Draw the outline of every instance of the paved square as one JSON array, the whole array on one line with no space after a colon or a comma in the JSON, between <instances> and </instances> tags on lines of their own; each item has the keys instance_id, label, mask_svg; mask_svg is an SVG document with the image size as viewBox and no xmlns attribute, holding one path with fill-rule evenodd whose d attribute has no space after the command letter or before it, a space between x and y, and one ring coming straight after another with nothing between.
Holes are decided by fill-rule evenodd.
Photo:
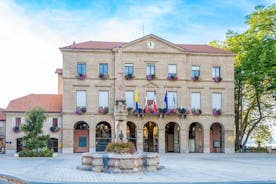
<instances>
[{"instance_id":1,"label":"paved square","mask_svg":"<svg viewBox=\"0 0 276 184\"><path fill-rule=\"evenodd\" d=\"M115 174L97 173L86 171L77 170L76 168L81 162L81 154L59 154L59 156L55 158L15 158L11 155L0 155L0 175L7 175L16 177L34 183L38 182L47 183L78 183L82 182L105 183L110 183L114 182L119 183L137 182L142 183L165 183L185 183L208 182L212 183L217 182L230 182L244 183L256 181L258 183L276 183L276 154L161 154L161 165L166 167L165 168L156 172L152 172L131 174Z\"/></svg>"}]
</instances>

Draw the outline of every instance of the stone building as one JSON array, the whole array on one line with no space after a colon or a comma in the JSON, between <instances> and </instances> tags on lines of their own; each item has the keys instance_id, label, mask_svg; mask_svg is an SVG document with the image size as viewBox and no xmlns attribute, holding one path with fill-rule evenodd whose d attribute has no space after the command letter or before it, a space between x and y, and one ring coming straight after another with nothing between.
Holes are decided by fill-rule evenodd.
<instances>
[{"instance_id":1,"label":"stone building","mask_svg":"<svg viewBox=\"0 0 276 184\"><path fill-rule=\"evenodd\" d=\"M175 44L154 35L148 35L130 42L106 42L90 41L82 43L73 43L72 45L60 48L63 56L63 69L56 70L59 77L59 91L63 95L62 106L62 152L74 152L103 151L108 143L119 136L126 138L134 143L140 152L179 152L183 153L192 152L215 152L234 153L234 53L204 45ZM127 109L126 118L121 121L126 121L126 132L121 135L115 135L116 123L116 110L118 99L126 102ZM124 78L119 74L124 71ZM139 107L136 111L136 100ZM12 118L8 114L7 119ZM121 99L123 93L125 98Z\"/></svg>"},{"instance_id":2,"label":"stone building","mask_svg":"<svg viewBox=\"0 0 276 184\"><path fill-rule=\"evenodd\" d=\"M5 143L6 145L5 136L5 127L6 117L4 111L5 110L0 108L0 153L5 153Z\"/></svg>"},{"instance_id":3,"label":"stone building","mask_svg":"<svg viewBox=\"0 0 276 184\"><path fill-rule=\"evenodd\" d=\"M57 95L47 94L31 94L26 96L15 99L9 102L8 106L5 110L6 120L6 141L10 144L6 144L7 152L18 152L22 150L22 138L24 134L20 129L20 125L25 123L26 112L32 108L37 107L41 107L45 110L45 114L47 118L43 125L43 132L50 135L49 147L54 149L55 152L61 151L62 133L61 135L62 121L62 95L58 94Z\"/></svg>"}]
</instances>

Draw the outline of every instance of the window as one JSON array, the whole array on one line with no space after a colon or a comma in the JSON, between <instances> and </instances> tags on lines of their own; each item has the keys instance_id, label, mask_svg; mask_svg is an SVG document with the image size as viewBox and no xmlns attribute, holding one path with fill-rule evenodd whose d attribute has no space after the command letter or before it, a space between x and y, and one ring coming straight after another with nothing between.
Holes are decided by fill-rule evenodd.
<instances>
[{"instance_id":1,"label":"window","mask_svg":"<svg viewBox=\"0 0 276 184\"><path fill-rule=\"evenodd\" d=\"M148 105L152 105L155 97L156 95L155 96L155 91L147 91L146 95L147 93L147 101Z\"/></svg>"},{"instance_id":2,"label":"window","mask_svg":"<svg viewBox=\"0 0 276 184\"><path fill-rule=\"evenodd\" d=\"M126 99L126 103L127 107L133 108L134 106L134 92L132 91L126 91L125 93Z\"/></svg>"},{"instance_id":3,"label":"window","mask_svg":"<svg viewBox=\"0 0 276 184\"><path fill-rule=\"evenodd\" d=\"M177 72L176 71L176 65L175 64L172 64L168 65L168 76L176 76Z\"/></svg>"},{"instance_id":4,"label":"window","mask_svg":"<svg viewBox=\"0 0 276 184\"><path fill-rule=\"evenodd\" d=\"M58 127L58 118L54 118L52 119L53 123L53 127Z\"/></svg>"},{"instance_id":5,"label":"window","mask_svg":"<svg viewBox=\"0 0 276 184\"><path fill-rule=\"evenodd\" d=\"M108 96L108 91L99 91L99 107L109 107L109 96L108 98L109 94Z\"/></svg>"},{"instance_id":6,"label":"window","mask_svg":"<svg viewBox=\"0 0 276 184\"><path fill-rule=\"evenodd\" d=\"M18 126L19 127L21 123L21 119L22 118L18 117L14 120L16 120L16 126Z\"/></svg>"},{"instance_id":7,"label":"window","mask_svg":"<svg viewBox=\"0 0 276 184\"><path fill-rule=\"evenodd\" d=\"M155 64L147 64L146 69L146 75L155 75Z\"/></svg>"},{"instance_id":8,"label":"window","mask_svg":"<svg viewBox=\"0 0 276 184\"><path fill-rule=\"evenodd\" d=\"M198 66L192 66L192 77L199 77L200 75L200 67Z\"/></svg>"},{"instance_id":9,"label":"window","mask_svg":"<svg viewBox=\"0 0 276 184\"><path fill-rule=\"evenodd\" d=\"M177 92L173 91L169 91L168 94L168 108L174 109L177 108Z\"/></svg>"},{"instance_id":10,"label":"window","mask_svg":"<svg viewBox=\"0 0 276 184\"><path fill-rule=\"evenodd\" d=\"M102 74L108 74L108 64L100 64L99 67L99 73Z\"/></svg>"},{"instance_id":11,"label":"window","mask_svg":"<svg viewBox=\"0 0 276 184\"><path fill-rule=\"evenodd\" d=\"M86 74L86 64L84 63L78 63L77 66L77 73L80 75Z\"/></svg>"},{"instance_id":12,"label":"window","mask_svg":"<svg viewBox=\"0 0 276 184\"><path fill-rule=\"evenodd\" d=\"M201 102L200 97L200 93L192 93L191 96L191 108L201 109L200 108L201 104L200 100Z\"/></svg>"},{"instance_id":13,"label":"window","mask_svg":"<svg viewBox=\"0 0 276 184\"><path fill-rule=\"evenodd\" d=\"M214 66L213 69L212 77L220 77L220 67L218 66Z\"/></svg>"},{"instance_id":14,"label":"window","mask_svg":"<svg viewBox=\"0 0 276 184\"><path fill-rule=\"evenodd\" d=\"M212 109L221 109L221 94L219 93L213 93L212 96Z\"/></svg>"},{"instance_id":15,"label":"window","mask_svg":"<svg viewBox=\"0 0 276 184\"><path fill-rule=\"evenodd\" d=\"M77 91L76 94L76 106L79 107L86 107L86 91Z\"/></svg>"},{"instance_id":16,"label":"window","mask_svg":"<svg viewBox=\"0 0 276 184\"><path fill-rule=\"evenodd\" d=\"M133 64L125 64L125 69L124 67L125 71L125 75L133 75L134 71L133 70Z\"/></svg>"}]
</instances>

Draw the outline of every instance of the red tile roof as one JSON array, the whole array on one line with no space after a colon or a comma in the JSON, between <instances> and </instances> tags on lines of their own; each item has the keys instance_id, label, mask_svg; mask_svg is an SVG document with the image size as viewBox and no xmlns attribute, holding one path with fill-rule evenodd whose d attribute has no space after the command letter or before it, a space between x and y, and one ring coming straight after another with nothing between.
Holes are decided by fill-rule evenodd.
<instances>
[{"instance_id":1,"label":"red tile roof","mask_svg":"<svg viewBox=\"0 0 276 184\"><path fill-rule=\"evenodd\" d=\"M114 42L94 41L87 41L89 42L77 43L78 44L75 43L71 45L64 47L60 48L63 49L79 49L98 50L110 50L115 48L119 46L128 43L126 42ZM234 54L231 52L226 50L213 47L208 45L196 44L175 44L175 45L184 49L192 53L206 53L225 54Z\"/></svg>"},{"instance_id":2,"label":"red tile roof","mask_svg":"<svg viewBox=\"0 0 276 184\"><path fill-rule=\"evenodd\" d=\"M8 105L7 109L4 111L11 112L25 112L29 110L34 107L41 107L47 112L62 112L62 95L50 94L31 94L26 96L12 100Z\"/></svg>"},{"instance_id":3,"label":"red tile roof","mask_svg":"<svg viewBox=\"0 0 276 184\"><path fill-rule=\"evenodd\" d=\"M0 121L5 121L6 120L6 116L4 112L4 111L5 110L0 108Z\"/></svg>"}]
</instances>

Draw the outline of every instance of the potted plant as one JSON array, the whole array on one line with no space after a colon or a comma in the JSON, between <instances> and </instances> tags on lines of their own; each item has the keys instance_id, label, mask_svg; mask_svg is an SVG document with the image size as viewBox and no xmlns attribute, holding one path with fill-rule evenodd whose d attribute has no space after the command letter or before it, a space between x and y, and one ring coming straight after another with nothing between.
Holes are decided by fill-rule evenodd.
<instances>
[{"instance_id":1,"label":"potted plant","mask_svg":"<svg viewBox=\"0 0 276 184\"><path fill-rule=\"evenodd\" d=\"M193 115L200 115L202 113L201 109L197 108L192 108L191 112L192 112Z\"/></svg>"},{"instance_id":2,"label":"potted plant","mask_svg":"<svg viewBox=\"0 0 276 184\"><path fill-rule=\"evenodd\" d=\"M168 80L172 81L177 80L177 75L175 74L169 74L167 78L167 80Z\"/></svg>"},{"instance_id":3,"label":"potted plant","mask_svg":"<svg viewBox=\"0 0 276 184\"><path fill-rule=\"evenodd\" d=\"M179 109L178 107L176 113L182 118L187 118L185 117L189 114L189 110L188 110L183 107L179 107Z\"/></svg>"},{"instance_id":4,"label":"potted plant","mask_svg":"<svg viewBox=\"0 0 276 184\"><path fill-rule=\"evenodd\" d=\"M13 129L14 132L16 133L20 132L20 127L18 126L14 126Z\"/></svg>"},{"instance_id":5,"label":"potted plant","mask_svg":"<svg viewBox=\"0 0 276 184\"><path fill-rule=\"evenodd\" d=\"M133 74L127 74L126 76L125 74L125 79L128 80L132 79L134 77Z\"/></svg>"},{"instance_id":6,"label":"potted plant","mask_svg":"<svg viewBox=\"0 0 276 184\"><path fill-rule=\"evenodd\" d=\"M144 109L140 108L138 108L138 113L135 109L134 114L138 117L144 117L145 113Z\"/></svg>"},{"instance_id":7,"label":"potted plant","mask_svg":"<svg viewBox=\"0 0 276 184\"><path fill-rule=\"evenodd\" d=\"M101 114L107 114L109 110L109 108L107 107L99 107L98 112Z\"/></svg>"},{"instance_id":8,"label":"potted plant","mask_svg":"<svg viewBox=\"0 0 276 184\"><path fill-rule=\"evenodd\" d=\"M77 76L79 80L85 80L86 78L86 74L82 74L80 72Z\"/></svg>"},{"instance_id":9,"label":"potted plant","mask_svg":"<svg viewBox=\"0 0 276 184\"><path fill-rule=\"evenodd\" d=\"M99 76L100 79L105 80L108 78L108 74L106 74L100 73Z\"/></svg>"},{"instance_id":10,"label":"potted plant","mask_svg":"<svg viewBox=\"0 0 276 184\"><path fill-rule=\"evenodd\" d=\"M86 112L87 108L86 110L86 107L77 107L76 110L76 114L80 115Z\"/></svg>"},{"instance_id":11,"label":"potted plant","mask_svg":"<svg viewBox=\"0 0 276 184\"><path fill-rule=\"evenodd\" d=\"M155 75L153 74L149 74L151 75L146 75L146 79L149 81L153 80L155 77Z\"/></svg>"},{"instance_id":12,"label":"potted plant","mask_svg":"<svg viewBox=\"0 0 276 184\"><path fill-rule=\"evenodd\" d=\"M214 82L218 82L217 83L222 81L222 78L220 77L214 77L212 78Z\"/></svg>"},{"instance_id":13,"label":"potted plant","mask_svg":"<svg viewBox=\"0 0 276 184\"><path fill-rule=\"evenodd\" d=\"M198 81L199 80L199 76L193 76L190 78L194 81Z\"/></svg>"},{"instance_id":14,"label":"potted plant","mask_svg":"<svg viewBox=\"0 0 276 184\"><path fill-rule=\"evenodd\" d=\"M218 116L221 115L221 109L218 109L214 108L213 110L212 108L212 113L214 116Z\"/></svg>"},{"instance_id":15,"label":"potted plant","mask_svg":"<svg viewBox=\"0 0 276 184\"><path fill-rule=\"evenodd\" d=\"M51 126L50 129L50 131L54 133L59 131L59 128L55 126Z\"/></svg>"}]
</instances>

